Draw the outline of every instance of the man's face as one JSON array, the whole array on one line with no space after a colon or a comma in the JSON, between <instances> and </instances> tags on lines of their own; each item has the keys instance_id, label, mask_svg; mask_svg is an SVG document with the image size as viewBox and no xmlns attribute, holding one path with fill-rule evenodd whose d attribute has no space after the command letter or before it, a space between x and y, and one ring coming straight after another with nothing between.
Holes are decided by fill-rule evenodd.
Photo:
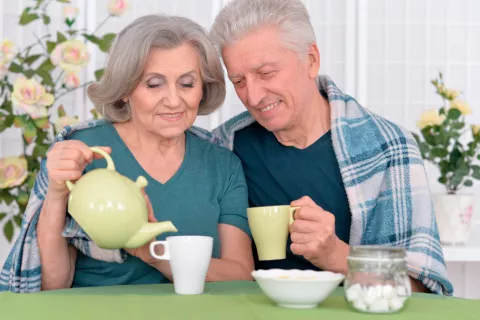
<instances>
[{"instance_id":1,"label":"man's face","mask_svg":"<svg viewBox=\"0 0 480 320\"><path fill-rule=\"evenodd\" d=\"M264 27L248 34L239 40L223 48L222 54L228 73L229 78L234 85L237 95L255 119L268 130L274 132L288 130L296 124L302 116L302 112L312 97L312 85L319 68L319 58L317 48L313 44L303 59L298 53L287 48L280 41L277 29L273 27Z\"/></svg>"}]
</instances>

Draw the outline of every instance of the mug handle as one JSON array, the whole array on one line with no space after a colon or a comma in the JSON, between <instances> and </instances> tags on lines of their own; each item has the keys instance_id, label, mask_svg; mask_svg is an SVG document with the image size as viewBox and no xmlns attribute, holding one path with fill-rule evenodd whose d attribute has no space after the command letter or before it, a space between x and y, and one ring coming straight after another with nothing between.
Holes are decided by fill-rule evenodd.
<instances>
[{"instance_id":1,"label":"mug handle","mask_svg":"<svg viewBox=\"0 0 480 320\"><path fill-rule=\"evenodd\" d=\"M170 253L169 246L167 241L153 241L155 242L151 242L149 247L150 249L150 254L155 258L161 260L170 260ZM157 255L154 250L154 249L156 245L163 245L164 247L164 251L163 255Z\"/></svg>"},{"instance_id":2,"label":"mug handle","mask_svg":"<svg viewBox=\"0 0 480 320\"><path fill-rule=\"evenodd\" d=\"M115 167L114 163L112 159L109 155L108 153L101 149L96 147L90 147L90 148L94 154L95 153L99 154L104 157L107 163L107 169L110 170L115 171ZM72 191L74 185L70 180L66 180L65 182L69 190Z\"/></svg>"},{"instance_id":3,"label":"mug handle","mask_svg":"<svg viewBox=\"0 0 480 320\"><path fill-rule=\"evenodd\" d=\"M290 207L289 216L290 220L289 218L289 224L291 225L294 221L295 220L294 217L295 211L298 209L300 209L300 207Z\"/></svg>"}]
</instances>

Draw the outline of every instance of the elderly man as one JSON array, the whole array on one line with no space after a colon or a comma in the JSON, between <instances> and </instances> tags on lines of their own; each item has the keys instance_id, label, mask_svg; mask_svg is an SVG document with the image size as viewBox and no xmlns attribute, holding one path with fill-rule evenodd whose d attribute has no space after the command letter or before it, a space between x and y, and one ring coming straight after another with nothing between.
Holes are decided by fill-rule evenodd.
<instances>
[{"instance_id":1,"label":"elderly man","mask_svg":"<svg viewBox=\"0 0 480 320\"><path fill-rule=\"evenodd\" d=\"M453 289L447 276L422 159L412 135L406 130L360 106L353 98L340 91L328 77L318 75L320 64L320 56L307 10L299 0L232 0L218 15L210 33L219 48L230 79L238 96L248 110L232 119L214 131L217 141L234 151L242 161L248 185L250 206L290 205L300 207L291 226L287 258L283 260L257 262L256 268L313 269L347 273L347 258L350 245L375 244L405 247L408 255L408 269L414 291L428 291L451 296Z\"/></svg>"}]
</instances>

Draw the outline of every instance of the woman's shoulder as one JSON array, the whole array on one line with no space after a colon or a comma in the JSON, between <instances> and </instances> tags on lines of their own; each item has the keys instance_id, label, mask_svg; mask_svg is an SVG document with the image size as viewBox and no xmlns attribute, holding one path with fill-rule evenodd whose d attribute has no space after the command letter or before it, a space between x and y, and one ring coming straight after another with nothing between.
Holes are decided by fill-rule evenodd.
<instances>
[{"instance_id":1,"label":"woman's shoulder","mask_svg":"<svg viewBox=\"0 0 480 320\"><path fill-rule=\"evenodd\" d=\"M112 133L111 126L112 126L110 122L103 120L96 121L88 121L75 125L70 128L71 131L66 138L66 140L78 140L83 142L88 145L98 145L103 144L107 141L111 141L111 137Z\"/></svg>"},{"instance_id":2,"label":"woman's shoulder","mask_svg":"<svg viewBox=\"0 0 480 320\"><path fill-rule=\"evenodd\" d=\"M191 143L191 147L194 152L197 153L196 157L198 157L198 153L202 155L206 159L222 163L230 163L235 164L240 163L240 159L231 151L225 147L212 143L201 138L191 133L187 133Z\"/></svg>"}]
</instances>

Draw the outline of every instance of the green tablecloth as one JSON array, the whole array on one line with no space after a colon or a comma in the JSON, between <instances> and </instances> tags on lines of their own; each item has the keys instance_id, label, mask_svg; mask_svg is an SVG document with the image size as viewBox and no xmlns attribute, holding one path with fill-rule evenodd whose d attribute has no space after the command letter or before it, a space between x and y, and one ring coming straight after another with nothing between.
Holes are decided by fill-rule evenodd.
<instances>
[{"instance_id":1,"label":"green tablecloth","mask_svg":"<svg viewBox=\"0 0 480 320\"><path fill-rule=\"evenodd\" d=\"M376 315L362 314L348 309L343 297L343 289L339 288L317 308L304 310L280 308L264 296L255 282L221 282L207 284L205 294L194 296L175 296L172 285L146 285L72 289L26 294L15 294L7 292L0 294L0 319L54 320L59 319L77 320L106 319L122 320L127 319L229 319L287 319L291 320L304 319L341 319L345 320L356 319L394 319L425 320L430 319L441 320L480 319L480 300L470 300L440 297L427 294L414 294L405 310L399 314L385 315Z\"/></svg>"}]
</instances>

